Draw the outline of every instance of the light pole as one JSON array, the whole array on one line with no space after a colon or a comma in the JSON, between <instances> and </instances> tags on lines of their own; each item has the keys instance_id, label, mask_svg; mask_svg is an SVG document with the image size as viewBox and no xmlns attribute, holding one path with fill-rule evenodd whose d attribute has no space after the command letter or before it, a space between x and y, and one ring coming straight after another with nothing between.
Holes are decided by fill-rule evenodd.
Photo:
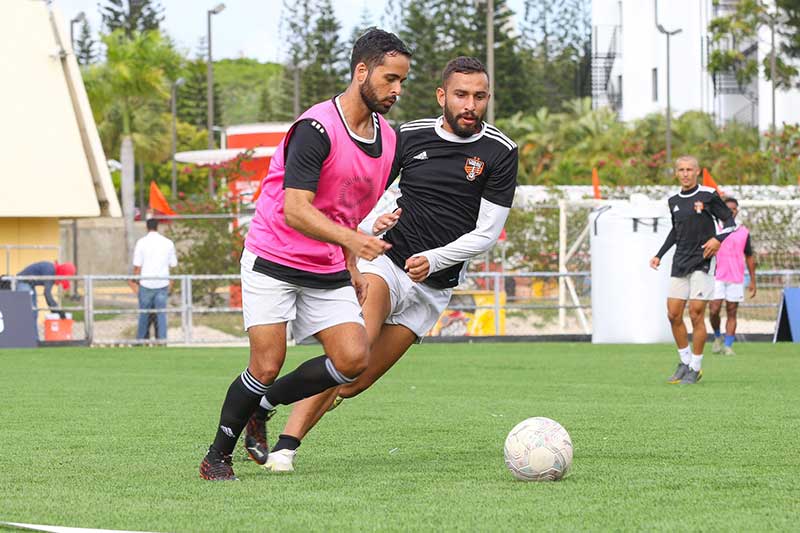
<instances>
[{"instance_id":1,"label":"light pole","mask_svg":"<svg viewBox=\"0 0 800 533\"><path fill-rule=\"evenodd\" d=\"M176 116L177 116L176 104L177 98L177 88L185 83L185 79L181 77L173 82L171 90L171 102L172 124L172 140L171 151L172 157L171 180L171 194L173 201L177 196L177 172L175 156L177 148Z\"/></svg>"},{"instance_id":2,"label":"light pole","mask_svg":"<svg viewBox=\"0 0 800 533\"><path fill-rule=\"evenodd\" d=\"M75 23L82 22L86 20L86 14L82 11L76 15L76 17L70 20L70 44L72 48L74 54L74 27Z\"/></svg>"},{"instance_id":3,"label":"light pole","mask_svg":"<svg viewBox=\"0 0 800 533\"><path fill-rule=\"evenodd\" d=\"M214 149L214 136L213 129L214 115L213 92L213 74L212 51L212 43L211 20L213 15L218 14L225 9L225 3L220 3L213 8L207 11L207 94L207 117L208 149ZM209 193L214 196L214 180L213 169L209 169L208 182Z\"/></svg>"},{"instance_id":4,"label":"light pole","mask_svg":"<svg viewBox=\"0 0 800 533\"><path fill-rule=\"evenodd\" d=\"M671 37L682 32L682 28L671 31L666 30L662 25L658 23L658 0L654 0L655 6L655 21L657 29L662 33L666 35L667 52L666 67L666 93L667 97L666 112L666 159L672 166L671 139L671 101L670 78L670 43Z\"/></svg>"}]
</instances>

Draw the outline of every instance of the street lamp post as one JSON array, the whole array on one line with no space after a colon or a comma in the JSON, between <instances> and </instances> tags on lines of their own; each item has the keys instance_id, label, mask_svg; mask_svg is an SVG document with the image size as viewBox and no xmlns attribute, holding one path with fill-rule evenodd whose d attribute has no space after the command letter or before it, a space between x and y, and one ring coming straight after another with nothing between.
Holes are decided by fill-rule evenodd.
<instances>
[{"instance_id":1,"label":"street lamp post","mask_svg":"<svg viewBox=\"0 0 800 533\"><path fill-rule=\"evenodd\" d=\"M667 97L666 110L666 159L672 166L671 135L671 101L670 78L670 45L671 37L682 32L682 28L671 31L665 29L662 25L658 23L658 0L654 0L655 6L655 21L657 29L666 36L666 47L667 51L666 66L666 93Z\"/></svg>"},{"instance_id":2,"label":"street lamp post","mask_svg":"<svg viewBox=\"0 0 800 533\"><path fill-rule=\"evenodd\" d=\"M176 128L177 112L176 108L177 94L177 88L185 83L185 79L181 77L172 83L171 98L172 128L172 139L171 152L172 156L171 181L171 194L173 201L177 196L177 172L175 156L177 148L177 135Z\"/></svg>"},{"instance_id":3,"label":"street lamp post","mask_svg":"<svg viewBox=\"0 0 800 533\"><path fill-rule=\"evenodd\" d=\"M218 14L225 9L225 3L220 3L213 8L207 11L207 117L208 149L214 149L214 134L213 130L214 114L213 91L213 74L212 51L212 43L211 20L213 15ZM212 196L215 193L213 169L209 169L208 184L209 192Z\"/></svg>"},{"instance_id":4,"label":"street lamp post","mask_svg":"<svg viewBox=\"0 0 800 533\"><path fill-rule=\"evenodd\" d=\"M75 23L81 22L86 20L86 14L82 11L76 15L76 17L70 20L70 44L74 53L74 27Z\"/></svg>"}]
</instances>

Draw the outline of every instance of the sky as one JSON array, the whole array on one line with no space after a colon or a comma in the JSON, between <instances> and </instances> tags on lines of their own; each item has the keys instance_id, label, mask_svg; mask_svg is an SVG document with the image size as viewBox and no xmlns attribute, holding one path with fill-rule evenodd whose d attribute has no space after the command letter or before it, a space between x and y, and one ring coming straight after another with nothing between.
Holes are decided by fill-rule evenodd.
<instances>
[{"instance_id":1,"label":"sky","mask_svg":"<svg viewBox=\"0 0 800 533\"><path fill-rule=\"evenodd\" d=\"M285 58L286 48L282 41L279 29L284 0L223 0L226 6L225 10L212 17L212 51L214 59L247 57L263 61L280 62ZM200 41L207 33L207 11L218 4L220 0L160 0L165 16L163 26L168 34L176 41L179 47L194 56ZM343 37L349 36L354 26L358 24L366 5L374 24L379 25L387 0L332 0L336 15L343 27ZM98 5L102 0L53 0L52 4L60 10L68 26L70 20L83 11L86 15L94 35L100 29L101 21ZM509 5L521 17L523 0L510 0ZM80 29L80 24L75 23L76 37Z\"/></svg>"}]
</instances>

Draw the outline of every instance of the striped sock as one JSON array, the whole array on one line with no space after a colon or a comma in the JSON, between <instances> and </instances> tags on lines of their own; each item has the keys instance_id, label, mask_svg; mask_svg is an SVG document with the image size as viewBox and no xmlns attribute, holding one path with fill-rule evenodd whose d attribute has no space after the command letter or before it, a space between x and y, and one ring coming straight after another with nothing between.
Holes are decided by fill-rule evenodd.
<instances>
[{"instance_id":1,"label":"striped sock","mask_svg":"<svg viewBox=\"0 0 800 533\"><path fill-rule=\"evenodd\" d=\"M274 408L278 405L287 405L316 394L335 386L352 382L356 378L349 378L337 370L331 360L324 354L303 363L290 373L278 379L270 386L265 395L265 402ZM265 406L263 401L261 406Z\"/></svg>"},{"instance_id":2,"label":"striped sock","mask_svg":"<svg viewBox=\"0 0 800 533\"><path fill-rule=\"evenodd\" d=\"M227 455L231 454L241 433L254 410L258 405L261 398L267 390L267 386L259 381L246 368L231 384L229 388L221 410L220 419L213 446L218 452Z\"/></svg>"}]
</instances>

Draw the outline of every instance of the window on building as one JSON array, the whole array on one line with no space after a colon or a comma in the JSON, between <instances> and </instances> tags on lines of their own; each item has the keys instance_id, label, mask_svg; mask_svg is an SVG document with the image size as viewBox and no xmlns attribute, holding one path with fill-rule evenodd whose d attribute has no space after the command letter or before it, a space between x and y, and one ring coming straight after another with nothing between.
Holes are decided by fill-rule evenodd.
<instances>
[{"instance_id":1,"label":"window on building","mask_svg":"<svg viewBox=\"0 0 800 533\"><path fill-rule=\"evenodd\" d=\"M652 72L652 98L653 102L658 101L658 69L653 67Z\"/></svg>"}]
</instances>

